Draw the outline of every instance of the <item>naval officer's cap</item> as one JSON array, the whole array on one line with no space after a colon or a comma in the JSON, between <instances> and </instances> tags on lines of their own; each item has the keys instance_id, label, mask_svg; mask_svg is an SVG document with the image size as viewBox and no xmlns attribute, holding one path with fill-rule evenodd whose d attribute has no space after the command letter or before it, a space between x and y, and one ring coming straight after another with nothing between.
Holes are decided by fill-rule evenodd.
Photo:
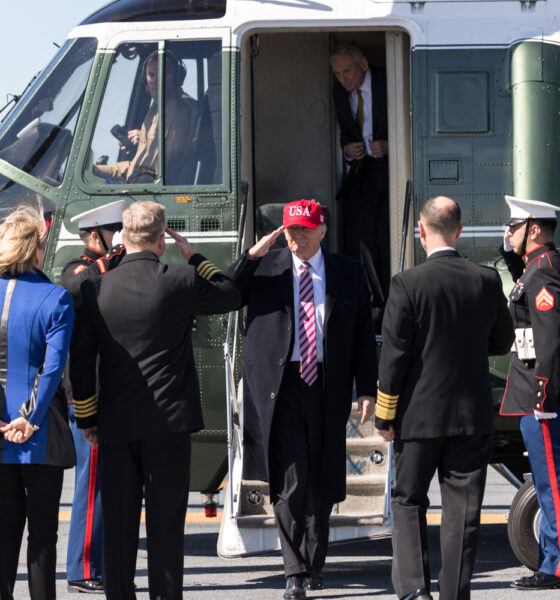
<instances>
[{"instance_id":1,"label":"naval officer's cap","mask_svg":"<svg viewBox=\"0 0 560 600\"><path fill-rule=\"evenodd\" d=\"M118 231L122 229L122 212L124 208L125 200L120 200L86 211L71 218L72 223L77 222L79 230L87 230L94 229L98 227L110 231Z\"/></svg>"},{"instance_id":2,"label":"naval officer's cap","mask_svg":"<svg viewBox=\"0 0 560 600\"><path fill-rule=\"evenodd\" d=\"M505 199L510 209L510 218L503 224L507 227L523 223L529 219L545 219L556 220L556 212L560 211L560 207L547 203L533 200L523 199L512 196L506 195Z\"/></svg>"}]
</instances>

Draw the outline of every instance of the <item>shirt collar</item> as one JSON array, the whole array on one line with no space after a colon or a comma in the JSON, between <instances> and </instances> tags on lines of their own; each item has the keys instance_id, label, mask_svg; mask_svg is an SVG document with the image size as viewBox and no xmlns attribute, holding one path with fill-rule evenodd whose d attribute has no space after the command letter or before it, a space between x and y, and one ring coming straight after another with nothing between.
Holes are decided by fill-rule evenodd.
<instances>
[{"instance_id":1,"label":"shirt collar","mask_svg":"<svg viewBox=\"0 0 560 600\"><path fill-rule=\"evenodd\" d=\"M359 89L361 90L362 94L371 94L371 72L369 68L368 68L366 72L364 80L362 84Z\"/></svg>"},{"instance_id":2,"label":"shirt collar","mask_svg":"<svg viewBox=\"0 0 560 600\"><path fill-rule=\"evenodd\" d=\"M298 272L299 274L301 265L305 262L308 262L311 266L313 270L318 273L322 267L324 263L323 255L320 247L317 252L307 261L303 261L299 258L292 252L292 259L294 268L297 274Z\"/></svg>"},{"instance_id":3,"label":"shirt collar","mask_svg":"<svg viewBox=\"0 0 560 600\"><path fill-rule=\"evenodd\" d=\"M434 249L429 253L427 255L428 258L434 254L440 252L447 251L451 251L456 252L456 248L449 246L441 246L443 247L438 247Z\"/></svg>"}]
</instances>

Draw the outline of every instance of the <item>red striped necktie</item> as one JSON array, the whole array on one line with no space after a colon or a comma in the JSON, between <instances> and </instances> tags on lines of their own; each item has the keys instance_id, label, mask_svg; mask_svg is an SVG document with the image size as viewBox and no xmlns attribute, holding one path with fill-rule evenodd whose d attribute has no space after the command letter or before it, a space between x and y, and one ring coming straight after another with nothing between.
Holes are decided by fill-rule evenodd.
<instances>
[{"instance_id":1,"label":"red striped necktie","mask_svg":"<svg viewBox=\"0 0 560 600\"><path fill-rule=\"evenodd\" d=\"M310 387L317 378L317 357L315 315L314 297L312 279L311 275L309 271L311 267L310 263L306 261L300 267L301 272L299 282L299 333L300 355L300 370L302 378Z\"/></svg>"}]
</instances>

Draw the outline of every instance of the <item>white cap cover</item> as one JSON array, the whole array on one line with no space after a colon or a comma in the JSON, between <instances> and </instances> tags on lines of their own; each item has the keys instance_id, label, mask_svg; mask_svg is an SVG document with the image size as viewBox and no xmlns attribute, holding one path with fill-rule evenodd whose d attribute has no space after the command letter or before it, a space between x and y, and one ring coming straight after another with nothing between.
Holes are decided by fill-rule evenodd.
<instances>
[{"instance_id":1,"label":"white cap cover","mask_svg":"<svg viewBox=\"0 0 560 600\"><path fill-rule=\"evenodd\" d=\"M560 211L560 207L547 203L533 200L528 200L506 195L505 199L511 211L510 218L505 222L505 226L509 226L524 222L528 219L556 219L556 212Z\"/></svg>"},{"instance_id":2,"label":"white cap cover","mask_svg":"<svg viewBox=\"0 0 560 600\"><path fill-rule=\"evenodd\" d=\"M86 229L96 227L101 227L108 225L122 224L122 212L124 209L125 200L120 200L86 211L71 218L72 223L78 221L78 229Z\"/></svg>"}]
</instances>

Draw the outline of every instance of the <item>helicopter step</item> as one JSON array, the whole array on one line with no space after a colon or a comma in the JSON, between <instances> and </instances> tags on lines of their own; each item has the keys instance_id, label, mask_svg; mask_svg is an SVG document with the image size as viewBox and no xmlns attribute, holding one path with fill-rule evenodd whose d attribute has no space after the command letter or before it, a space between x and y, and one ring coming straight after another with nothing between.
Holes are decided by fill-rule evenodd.
<instances>
[{"instance_id":1,"label":"helicopter step","mask_svg":"<svg viewBox=\"0 0 560 600\"><path fill-rule=\"evenodd\" d=\"M347 458L346 499L334 506L330 520L330 542L364 538L384 537L391 534L391 518L386 490L390 488L390 474L387 470L391 460L388 444L376 433L372 419L361 426L356 402L354 401L347 427ZM221 557L228 558L257 554L279 549L279 543L274 515L267 482L241 479L242 448L237 448L231 482L233 490L226 490L226 499L218 543L218 552ZM227 499L230 494L233 501L229 503Z\"/></svg>"}]
</instances>

